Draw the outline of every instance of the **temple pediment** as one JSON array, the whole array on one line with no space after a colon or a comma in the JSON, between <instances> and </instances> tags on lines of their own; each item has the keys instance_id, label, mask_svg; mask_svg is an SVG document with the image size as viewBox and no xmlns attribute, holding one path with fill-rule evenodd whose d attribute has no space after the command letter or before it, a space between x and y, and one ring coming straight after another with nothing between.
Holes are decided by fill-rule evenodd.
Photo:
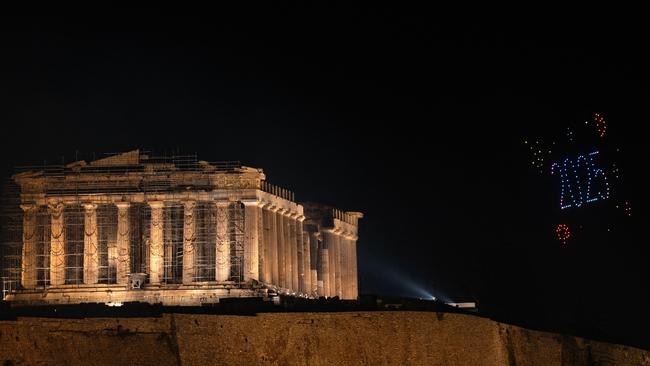
<instances>
[{"instance_id":1,"label":"temple pediment","mask_svg":"<svg viewBox=\"0 0 650 366\"><path fill-rule=\"evenodd\" d=\"M122 153L104 158L92 161L88 164L91 166L100 166L102 167L119 166L138 165L140 162L140 153L138 149Z\"/></svg>"}]
</instances>

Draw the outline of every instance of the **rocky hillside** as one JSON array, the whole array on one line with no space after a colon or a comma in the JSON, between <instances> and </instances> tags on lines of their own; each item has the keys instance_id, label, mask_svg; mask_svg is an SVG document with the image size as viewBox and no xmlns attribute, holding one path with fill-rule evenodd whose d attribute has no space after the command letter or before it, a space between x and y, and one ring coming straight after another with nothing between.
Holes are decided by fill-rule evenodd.
<instances>
[{"instance_id":1,"label":"rocky hillside","mask_svg":"<svg viewBox=\"0 0 650 366\"><path fill-rule=\"evenodd\" d=\"M470 315L433 312L390 311L384 312L298 313L263 313L253 316L184 314L166 314L157 318L92 318L80 319L24 318L0 321L0 364L5 365L221 365L513 365L650 365L650 352L634 348L521 328Z\"/></svg>"}]
</instances>

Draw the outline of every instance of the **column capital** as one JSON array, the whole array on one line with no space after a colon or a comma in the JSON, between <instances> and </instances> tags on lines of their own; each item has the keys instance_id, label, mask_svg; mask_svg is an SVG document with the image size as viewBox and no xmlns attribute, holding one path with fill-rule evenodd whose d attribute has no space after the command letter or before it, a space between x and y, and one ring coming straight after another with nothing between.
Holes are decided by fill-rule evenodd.
<instances>
[{"instance_id":1,"label":"column capital","mask_svg":"<svg viewBox=\"0 0 650 366\"><path fill-rule=\"evenodd\" d=\"M364 217L364 214L360 212L352 211L348 211L347 213L348 215L358 219L360 219Z\"/></svg>"},{"instance_id":2,"label":"column capital","mask_svg":"<svg viewBox=\"0 0 650 366\"><path fill-rule=\"evenodd\" d=\"M164 202L162 201L147 201L146 203L153 209L162 209L164 206Z\"/></svg>"},{"instance_id":3,"label":"column capital","mask_svg":"<svg viewBox=\"0 0 650 366\"><path fill-rule=\"evenodd\" d=\"M94 203L83 203L82 205L87 212L94 211L97 209L98 205Z\"/></svg>"},{"instance_id":4,"label":"column capital","mask_svg":"<svg viewBox=\"0 0 650 366\"><path fill-rule=\"evenodd\" d=\"M195 200L185 200L181 201L181 203L184 207L185 210L191 210L195 208L197 204L197 201Z\"/></svg>"},{"instance_id":5,"label":"column capital","mask_svg":"<svg viewBox=\"0 0 650 366\"><path fill-rule=\"evenodd\" d=\"M296 219L301 222L303 222L305 220L305 216L303 215L298 215Z\"/></svg>"},{"instance_id":6,"label":"column capital","mask_svg":"<svg viewBox=\"0 0 650 366\"><path fill-rule=\"evenodd\" d=\"M50 214L57 216L61 215L64 209L65 205L61 202L51 202L49 203L48 204L48 210Z\"/></svg>"},{"instance_id":7,"label":"column capital","mask_svg":"<svg viewBox=\"0 0 650 366\"><path fill-rule=\"evenodd\" d=\"M27 213L32 211L36 209L38 207L36 204L32 203L27 203L29 204L21 204L20 207L23 211L27 212Z\"/></svg>"},{"instance_id":8,"label":"column capital","mask_svg":"<svg viewBox=\"0 0 650 366\"><path fill-rule=\"evenodd\" d=\"M249 206L256 206L256 208L259 204L261 202L256 199L243 199L239 201L244 204L244 205L248 207Z\"/></svg>"},{"instance_id":9,"label":"column capital","mask_svg":"<svg viewBox=\"0 0 650 366\"><path fill-rule=\"evenodd\" d=\"M227 207L229 206L231 202L226 200L215 200L214 203L217 207Z\"/></svg>"},{"instance_id":10,"label":"column capital","mask_svg":"<svg viewBox=\"0 0 650 366\"><path fill-rule=\"evenodd\" d=\"M297 219L299 215L297 212L294 212L290 211L288 216L293 219Z\"/></svg>"},{"instance_id":11,"label":"column capital","mask_svg":"<svg viewBox=\"0 0 650 366\"><path fill-rule=\"evenodd\" d=\"M342 230L338 235L345 239L349 239L353 234L352 232L346 230Z\"/></svg>"},{"instance_id":12,"label":"column capital","mask_svg":"<svg viewBox=\"0 0 650 366\"><path fill-rule=\"evenodd\" d=\"M129 208L131 204L130 202L116 202L114 203L118 210L124 210Z\"/></svg>"},{"instance_id":13,"label":"column capital","mask_svg":"<svg viewBox=\"0 0 650 366\"><path fill-rule=\"evenodd\" d=\"M271 205L271 202L265 201L259 201L258 206L259 207L263 209L265 209Z\"/></svg>"}]
</instances>

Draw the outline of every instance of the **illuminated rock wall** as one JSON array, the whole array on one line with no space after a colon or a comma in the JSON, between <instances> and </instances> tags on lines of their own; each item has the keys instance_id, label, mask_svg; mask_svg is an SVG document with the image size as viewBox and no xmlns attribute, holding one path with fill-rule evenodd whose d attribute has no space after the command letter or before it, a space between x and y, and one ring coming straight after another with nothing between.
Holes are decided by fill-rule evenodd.
<instances>
[{"instance_id":1,"label":"illuminated rock wall","mask_svg":"<svg viewBox=\"0 0 650 366\"><path fill-rule=\"evenodd\" d=\"M530 330L468 315L427 312L348 312L344 313L264 313L252 316L166 314L161 318L88 319L72 320L33 318L21 318L17 321L0 321L0 361L7 365L32 364L63 365L77 364L90 365L260 365L569 365L650 365L650 352L630 347Z\"/></svg>"}]
</instances>

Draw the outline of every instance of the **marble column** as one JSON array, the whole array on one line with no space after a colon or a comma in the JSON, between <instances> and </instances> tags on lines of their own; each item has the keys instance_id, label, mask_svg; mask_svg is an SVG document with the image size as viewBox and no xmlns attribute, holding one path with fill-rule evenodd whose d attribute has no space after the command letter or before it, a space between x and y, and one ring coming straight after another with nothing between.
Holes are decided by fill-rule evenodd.
<instances>
[{"instance_id":1,"label":"marble column","mask_svg":"<svg viewBox=\"0 0 650 366\"><path fill-rule=\"evenodd\" d=\"M326 291L330 297L337 296L336 285L336 247L335 243L337 240L336 235L332 229L323 229L324 241L324 247L328 253L328 279L329 288L326 286Z\"/></svg>"},{"instance_id":2,"label":"marble column","mask_svg":"<svg viewBox=\"0 0 650 366\"><path fill-rule=\"evenodd\" d=\"M310 295L311 285L310 257L309 250L309 242L308 235L304 232L303 223L305 217L302 215L298 217L297 229L298 235L299 256L298 260L299 264L300 280L300 291L301 293Z\"/></svg>"},{"instance_id":3,"label":"marble column","mask_svg":"<svg viewBox=\"0 0 650 366\"><path fill-rule=\"evenodd\" d=\"M312 285L310 294L322 296L319 294L318 287L319 282L318 267L319 260L318 255L319 255L318 236L319 236L318 232L313 231L308 234L309 241L310 261L311 279Z\"/></svg>"},{"instance_id":4,"label":"marble column","mask_svg":"<svg viewBox=\"0 0 650 366\"><path fill-rule=\"evenodd\" d=\"M330 289L330 273L329 268L330 264L328 252L328 249L323 246L319 252L320 256L319 281L319 287L322 280L322 289L319 293L319 296L324 296L329 297L331 296Z\"/></svg>"},{"instance_id":5,"label":"marble column","mask_svg":"<svg viewBox=\"0 0 650 366\"><path fill-rule=\"evenodd\" d=\"M50 251L50 285L53 287L65 284L65 238L64 215L64 203L53 203L48 206L49 213L51 214L51 228Z\"/></svg>"},{"instance_id":6,"label":"marble column","mask_svg":"<svg viewBox=\"0 0 650 366\"><path fill-rule=\"evenodd\" d=\"M334 253L333 254L334 258L335 288L335 295L342 299L342 282L341 253L341 239L340 230L337 230L334 235L333 248Z\"/></svg>"},{"instance_id":7,"label":"marble column","mask_svg":"<svg viewBox=\"0 0 650 366\"><path fill-rule=\"evenodd\" d=\"M215 279L220 282L228 281L230 277L231 264L230 245L230 240L228 232L229 218L229 205L231 204L227 201L215 201L216 211L216 272Z\"/></svg>"},{"instance_id":8,"label":"marble column","mask_svg":"<svg viewBox=\"0 0 650 366\"><path fill-rule=\"evenodd\" d=\"M259 280L259 248L258 225L258 211L259 201L255 200L244 200L241 202L245 205L244 224L245 233L244 248L244 269L243 278L244 282L252 280Z\"/></svg>"},{"instance_id":9,"label":"marble column","mask_svg":"<svg viewBox=\"0 0 650 366\"><path fill-rule=\"evenodd\" d=\"M283 248L284 260L285 288L292 290L292 262L291 258L290 219L290 213L288 210L283 213Z\"/></svg>"},{"instance_id":10,"label":"marble column","mask_svg":"<svg viewBox=\"0 0 650 366\"><path fill-rule=\"evenodd\" d=\"M37 255L36 230L37 230L36 215L39 207L34 204L24 204L20 206L23 211L23 236L22 259L21 283L23 288L28 289L32 289L36 287L37 277Z\"/></svg>"},{"instance_id":11,"label":"marble column","mask_svg":"<svg viewBox=\"0 0 650 366\"><path fill-rule=\"evenodd\" d=\"M183 224L183 263L182 284L190 284L194 282L195 271L196 243L196 217L195 213L196 209L196 201L190 200L182 201L183 207L183 215L184 219Z\"/></svg>"},{"instance_id":12,"label":"marble column","mask_svg":"<svg viewBox=\"0 0 650 366\"><path fill-rule=\"evenodd\" d=\"M285 236L284 234L285 230L284 209L280 208L276 214L277 242L277 253L278 275L278 285L283 288L287 288L286 266L285 245Z\"/></svg>"},{"instance_id":13,"label":"marble column","mask_svg":"<svg viewBox=\"0 0 650 366\"><path fill-rule=\"evenodd\" d=\"M349 275L348 256L348 247L347 237L345 232L340 234L339 243L340 262L341 284L341 299L349 299Z\"/></svg>"},{"instance_id":14,"label":"marble column","mask_svg":"<svg viewBox=\"0 0 650 366\"><path fill-rule=\"evenodd\" d=\"M163 272L161 275L161 282L170 281L175 281L178 276L175 276L175 273L178 269L174 260L176 247L173 235L175 229L172 223L172 216L174 212L178 210L178 206L176 206L172 203L163 206L162 220L163 224L162 244ZM178 256L176 256L176 261L179 261ZM182 268L181 270L181 280L182 278Z\"/></svg>"},{"instance_id":15,"label":"marble column","mask_svg":"<svg viewBox=\"0 0 650 366\"><path fill-rule=\"evenodd\" d=\"M272 283L272 276L271 239L271 228L270 215L273 213L269 211L270 205L271 204L267 203L262 206L262 213L261 217L262 221L263 239L263 247L262 252L263 260L262 264L261 281L265 283Z\"/></svg>"},{"instance_id":16,"label":"marble column","mask_svg":"<svg viewBox=\"0 0 650 366\"><path fill-rule=\"evenodd\" d=\"M267 213L268 214L269 234L269 256L270 260L269 264L270 276L270 282L274 285L279 286L279 276L278 253L278 239L277 216L278 207L271 205Z\"/></svg>"},{"instance_id":17,"label":"marble column","mask_svg":"<svg viewBox=\"0 0 650 366\"><path fill-rule=\"evenodd\" d=\"M85 285L96 284L98 281L99 251L97 227L97 205L90 203L88 204L83 204L84 210L84 243L83 260L84 272L83 281Z\"/></svg>"},{"instance_id":18,"label":"marble column","mask_svg":"<svg viewBox=\"0 0 650 366\"><path fill-rule=\"evenodd\" d=\"M294 292L300 292L300 276L298 262L298 251L297 214L293 212L288 218L290 234L289 239L290 252L291 260L291 287Z\"/></svg>"},{"instance_id":19,"label":"marble column","mask_svg":"<svg viewBox=\"0 0 650 366\"><path fill-rule=\"evenodd\" d=\"M350 247L350 259L349 257L350 264L351 280L350 278L351 290L350 297L356 300L358 297L358 284L357 261L357 255L356 246L357 236L354 236L352 240L349 241Z\"/></svg>"},{"instance_id":20,"label":"marble column","mask_svg":"<svg viewBox=\"0 0 650 366\"><path fill-rule=\"evenodd\" d=\"M117 233L117 257L116 280L117 284L127 284L130 271L131 260L130 255L130 238L129 215L129 211L130 203L126 202L119 202L115 204L118 210Z\"/></svg>"},{"instance_id":21,"label":"marble column","mask_svg":"<svg viewBox=\"0 0 650 366\"><path fill-rule=\"evenodd\" d=\"M344 298L353 300L357 298L354 294L354 270L352 260L352 241L354 237L354 234L348 232L343 241L345 245L342 251L342 267L344 270L344 275L343 280L345 281L344 290Z\"/></svg>"},{"instance_id":22,"label":"marble column","mask_svg":"<svg viewBox=\"0 0 650 366\"><path fill-rule=\"evenodd\" d=\"M163 215L164 203L160 201L152 201L148 203L151 209L151 221L149 251L149 284L160 284L163 276L164 262L164 222Z\"/></svg>"},{"instance_id":23,"label":"marble column","mask_svg":"<svg viewBox=\"0 0 650 366\"><path fill-rule=\"evenodd\" d=\"M267 243L266 239L264 223L264 212L263 208L265 204L259 201L256 209L257 213L257 227L258 249L258 281L264 283L268 282L265 271L265 264L267 259L266 255L267 251L266 252Z\"/></svg>"}]
</instances>

